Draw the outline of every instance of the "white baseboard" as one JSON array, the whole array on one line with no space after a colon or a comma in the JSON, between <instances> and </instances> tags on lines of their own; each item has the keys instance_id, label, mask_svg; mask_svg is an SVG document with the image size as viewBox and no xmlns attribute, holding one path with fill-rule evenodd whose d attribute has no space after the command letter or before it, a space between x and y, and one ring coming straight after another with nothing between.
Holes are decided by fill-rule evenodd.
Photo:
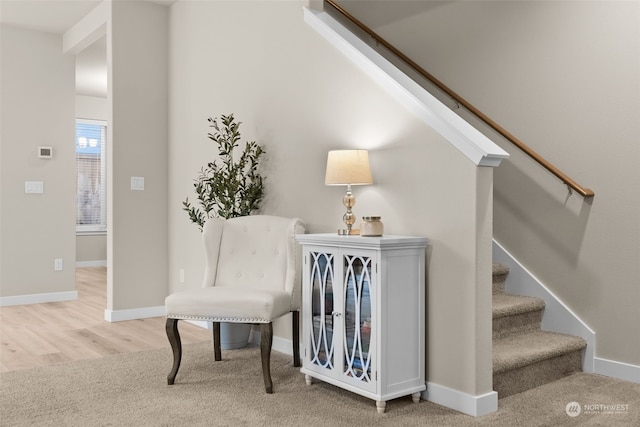
<instances>
[{"instance_id":1,"label":"white baseboard","mask_svg":"<svg viewBox=\"0 0 640 427\"><path fill-rule=\"evenodd\" d=\"M481 395L475 396L433 383L427 382L427 390L422 393L422 399L426 400L472 416L481 416L498 411L498 394L494 391ZM284 338L274 336L273 339L272 349L281 353L288 355L293 355L293 346L292 341ZM260 344L260 331L253 330L250 339L251 344Z\"/></svg>"},{"instance_id":2,"label":"white baseboard","mask_svg":"<svg viewBox=\"0 0 640 427\"><path fill-rule=\"evenodd\" d=\"M594 361L594 372L603 375L629 381L636 383L640 383L640 366L596 357Z\"/></svg>"},{"instance_id":3,"label":"white baseboard","mask_svg":"<svg viewBox=\"0 0 640 427\"><path fill-rule=\"evenodd\" d=\"M276 336L273 336L272 343L272 350L288 355L293 355L293 345L292 340L287 339ZM253 328L250 335L249 341L251 344L260 345L260 337L261 335L259 329Z\"/></svg>"},{"instance_id":4,"label":"white baseboard","mask_svg":"<svg viewBox=\"0 0 640 427\"><path fill-rule=\"evenodd\" d=\"M212 325L211 323L206 321L188 320L184 320L184 321L194 325L200 327L204 329L212 329Z\"/></svg>"},{"instance_id":5,"label":"white baseboard","mask_svg":"<svg viewBox=\"0 0 640 427\"><path fill-rule=\"evenodd\" d=\"M496 241L493 239L493 262L507 265L509 269L506 284L506 290L510 293L520 295L537 297L544 300L545 306L542 322L542 329L581 337L588 343L583 356L583 371L593 374L596 342L596 333L587 325L551 291Z\"/></svg>"},{"instance_id":6,"label":"white baseboard","mask_svg":"<svg viewBox=\"0 0 640 427\"><path fill-rule=\"evenodd\" d=\"M427 382L427 390L422 393L422 399L426 400L472 416L482 416L498 411L498 394L494 391L481 395L475 396L433 383ZM273 338L272 349L281 353L292 356L293 354L293 344L291 340L275 336ZM250 342L256 345L260 343L260 332L254 329L251 334L250 338Z\"/></svg>"},{"instance_id":7,"label":"white baseboard","mask_svg":"<svg viewBox=\"0 0 640 427\"><path fill-rule=\"evenodd\" d=\"M5 306L35 304L53 302L76 301L78 298L78 291L68 291L66 292L61 292L25 295L13 296L0 297L0 307Z\"/></svg>"},{"instance_id":8,"label":"white baseboard","mask_svg":"<svg viewBox=\"0 0 640 427\"><path fill-rule=\"evenodd\" d=\"M105 320L109 322L114 322L148 318L165 316L166 312L164 304L163 306L148 307L120 310L105 310Z\"/></svg>"},{"instance_id":9,"label":"white baseboard","mask_svg":"<svg viewBox=\"0 0 640 427\"><path fill-rule=\"evenodd\" d=\"M433 383L427 383L427 390L422 393L422 399L426 400L472 416L481 416L498 411L498 393L493 391L482 395L475 396L455 390ZM281 353L292 356L293 354L293 344L291 340L275 336L273 338L272 349ZM256 344L260 344L260 332L253 329L250 338L250 342Z\"/></svg>"},{"instance_id":10,"label":"white baseboard","mask_svg":"<svg viewBox=\"0 0 640 427\"><path fill-rule=\"evenodd\" d=\"M486 415L498 411L498 394L494 391L480 395L472 395L431 382L427 382L427 389L422 394L423 399L475 417Z\"/></svg>"},{"instance_id":11,"label":"white baseboard","mask_svg":"<svg viewBox=\"0 0 640 427\"><path fill-rule=\"evenodd\" d=\"M280 337L274 336L272 343L272 349L281 353L286 354L292 356L293 354L293 344L291 340L285 339ZM258 339L259 337L259 331L258 333Z\"/></svg>"},{"instance_id":12,"label":"white baseboard","mask_svg":"<svg viewBox=\"0 0 640 427\"><path fill-rule=\"evenodd\" d=\"M88 267L106 267L107 265L107 260L97 260L93 261L76 261L76 266L77 268Z\"/></svg>"}]
</instances>

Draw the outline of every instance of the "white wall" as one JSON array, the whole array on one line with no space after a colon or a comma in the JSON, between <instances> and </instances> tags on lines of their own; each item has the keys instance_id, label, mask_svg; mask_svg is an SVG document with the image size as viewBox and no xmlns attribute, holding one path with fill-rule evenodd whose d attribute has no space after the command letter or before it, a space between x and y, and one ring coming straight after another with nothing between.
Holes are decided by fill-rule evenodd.
<instances>
[{"instance_id":1,"label":"white wall","mask_svg":"<svg viewBox=\"0 0 640 427\"><path fill-rule=\"evenodd\" d=\"M81 119L108 120L108 103L106 98L93 96L78 95L75 97L76 101L76 117Z\"/></svg>"},{"instance_id":2,"label":"white wall","mask_svg":"<svg viewBox=\"0 0 640 427\"><path fill-rule=\"evenodd\" d=\"M640 3L625 1L588 2L492 1L458 2L387 2L339 1L349 10L458 93L580 183L594 190L597 196L590 202L577 195L569 196L565 186L507 143L500 144L512 154L495 172L495 238L547 286L596 332L596 357L640 365L640 343L636 329L640 322L640 194L635 187L640 177Z\"/></svg>"},{"instance_id":3,"label":"white wall","mask_svg":"<svg viewBox=\"0 0 640 427\"><path fill-rule=\"evenodd\" d=\"M75 211L74 88L74 60L72 56L62 55L62 36L14 28L2 24L0 40L0 188L0 296L4 297L21 295L54 294L71 295L75 290ZM44 194L25 194L25 181L43 181ZM49 160L38 159L37 148L41 145L53 147L53 158ZM63 271L54 271L54 261L57 257L63 260Z\"/></svg>"},{"instance_id":4,"label":"white wall","mask_svg":"<svg viewBox=\"0 0 640 427\"><path fill-rule=\"evenodd\" d=\"M208 138L207 118L232 113L241 121L242 140L256 140L265 146L267 153L265 168L267 194L262 213L300 217L306 222L309 232L332 232L341 227L343 188L323 186L327 150L342 148L369 148L375 185L355 188L357 203L354 208L356 216L381 215L387 233L428 236L432 244L428 252L428 380L473 395L491 392L490 278L492 169L477 167L381 88L303 22L302 2L217 2L178 2L171 7L170 26L169 199L169 286L171 291L200 287L204 266L200 233L182 210L182 202L187 196L194 200L192 183L203 163L215 159L216 147ZM290 338L288 319L276 324L276 335ZM179 269L185 270L185 284L179 283Z\"/></svg>"},{"instance_id":5,"label":"white wall","mask_svg":"<svg viewBox=\"0 0 640 427\"><path fill-rule=\"evenodd\" d=\"M167 217L168 137L167 133L168 53L167 49L168 31L168 7L150 2L112 2L107 30L109 128L107 150L108 168L108 229L107 242L108 276L107 318L117 319L128 310L143 308L160 309L155 315L163 315L164 299L167 294L168 237ZM144 177L144 191L131 191L131 177Z\"/></svg>"}]
</instances>

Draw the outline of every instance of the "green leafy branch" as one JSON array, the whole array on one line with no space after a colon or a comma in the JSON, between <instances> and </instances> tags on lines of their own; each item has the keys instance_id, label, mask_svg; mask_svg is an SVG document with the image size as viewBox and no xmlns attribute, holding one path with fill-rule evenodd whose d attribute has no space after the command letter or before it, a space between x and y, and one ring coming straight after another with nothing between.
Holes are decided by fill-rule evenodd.
<instances>
[{"instance_id":1,"label":"green leafy branch","mask_svg":"<svg viewBox=\"0 0 640 427\"><path fill-rule=\"evenodd\" d=\"M235 122L234 115L221 116L220 120L209 118L210 127L214 129L214 133L209 133L208 137L218 145L218 158L202 167L193 185L200 206L193 206L187 197L183 203L183 210L187 212L191 221L199 226L201 230L207 219L216 216L223 218L230 218L249 215L260 207L264 192L264 179L259 172L259 162L265 152L262 146L253 141L245 143L244 149L239 157L233 156L241 138L240 127L241 122Z\"/></svg>"}]
</instances>

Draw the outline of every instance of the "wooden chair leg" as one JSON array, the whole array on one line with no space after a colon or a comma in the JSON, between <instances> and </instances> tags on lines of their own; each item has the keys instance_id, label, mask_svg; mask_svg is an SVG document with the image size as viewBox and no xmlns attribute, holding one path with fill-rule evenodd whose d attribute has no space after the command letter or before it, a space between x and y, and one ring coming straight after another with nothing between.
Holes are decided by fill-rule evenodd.
<instances>
[{"instance_id":1,"label":"wooden chair leg","mask_svg":"<svg viewBox=\"0 0 640 427\"><path fill-rule=\"evenodd\" d=\"M293 363L294 367L301 367L300 356L299 328L300 315L300 311L292 311L292 332L293 354Z\"/></svg>"},{"instance_id":2,"label":"wooden chair leg","mask_svg":"<svg viewBox=\"0 0 640 427\"><path fill-rule=\"evenodd\" d=\"M220 328L220 323L218 322L213 322L212 328L213 330L213 337L214 357L214 361L218 361L222 360L221 355L221 351Z\"/></svg>"},{"instance_id":3,"label":"wooden chair leg","mask_svg":"<svg viewBox=\"0 0 640 427\"><path fill-rule=\"evenodd\" d=\"M180 338L178 328L178 319L167 318L166 323L166 333L172 348L173 354L173 365L167 379L168 385L173 385L178 371L180 366L182 353L181 339Z\"/></svg>"},{"instance_id":4,"label":"wooden chair leg","mask_svg":"<svg viewBox=\"0 0 640 427\"><path fill-rule=\"evenodd\" d=\"M272 323L264 323L260 325L261 333L261 355L263 375L266 393L273 394L273 385L270 373L270 354L272 345L273 331Z\"/></svg>"}]
</instances>

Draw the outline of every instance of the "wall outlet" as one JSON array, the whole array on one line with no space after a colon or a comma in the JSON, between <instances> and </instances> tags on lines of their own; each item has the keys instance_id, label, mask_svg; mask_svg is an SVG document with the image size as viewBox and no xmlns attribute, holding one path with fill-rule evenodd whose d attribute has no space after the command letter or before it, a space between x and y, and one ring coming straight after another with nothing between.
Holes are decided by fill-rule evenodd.
<instances>
[{"instance_id":1,"label":"wall outlet","mask_svg":"<svg viewBox=\"0 0 640 427\"><path fill-rule=\"evenodd\" d=\"M61 259L55 259L54 264L54 269L55 271L59 271L63 270L63 260Z\"/></svg>"},{"instance_id":2,"label":"wall outlet","mask_svg":"<svg viewBox=\"0 0 640 427\"><path fill-rule=\"evenodd\" d=\"M180 269L179 272L179 281L180 283L184 283L185 279L185 274L184 269Z\"/></svg>"}]
</instances>

